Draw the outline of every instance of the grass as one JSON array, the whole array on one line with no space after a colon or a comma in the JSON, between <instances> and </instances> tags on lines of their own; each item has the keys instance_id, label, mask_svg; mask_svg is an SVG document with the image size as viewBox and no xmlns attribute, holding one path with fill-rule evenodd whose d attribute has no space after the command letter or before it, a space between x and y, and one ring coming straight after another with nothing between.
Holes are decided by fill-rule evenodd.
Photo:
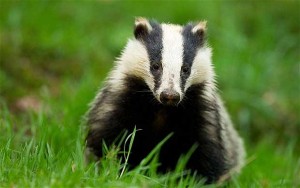
<instances>
[{"instance_id":1,"label":"grass","mask_svg":"<svg viewBox=\"0 0 300 188\"><path fill-rule=\"evenodd\" d=\"M236 126L246 143L248 156L248 162L241 175L233 178L225 187L296 187L300 185L299 137L300 133L300 91L299 54L300 28L299 1L279 2L249 2L233 1L227 2L217 1L187 2L177 1L172 3L166 2L157 3L129 1L124 3L112 1L99 2L76 1L0 1L0 133L0 187L147 187L196 187L202 185L201 181L181 170L184 160L178 164L178 169L169 174L163 175L155 173L157 165L156 158L159 148L153 151L139 168L129 172L116 158L117 148L109 148L106 159L97 167L94 163L85 168L83 158L83 143L85 132L82 123L82 118L102 81L111 67L114 58L118 56L128 37L132 37L132 24L135 16L142 16L154 18L158 20L183 24L191 20L207 19L209 40L214 52L214 61L221 93ZM36 109L20 105L26 96L33 97ZM127 142L134 144L133 135Z\"/></svg>"},{"instance_id":2,"label":"grass","mask_svg":"<svg viewBox=\"0 0 300 188\"><path fill-rule=\"evenodd\" d=\"M181 159L176 169L173 173L162 175L156 173L157 163L156 158L161 145L158 145L141 164L141 165L134 170L127 172L125 164L121 164L115 155L120 151L115 148L107 150L106 157L98 166L94 163L88 166L84 165L83 157L82 130L77 125L77 129L66 129L59 118L49 118L47 114L43 113L37 114L32 114L30 122L33 135L26 136L26 129L14 130L19 123L14 121L8 111L4 110L1 116L1 131L6 133L4 138L1 138L0 177L0 187L41 187L45 186L56 187L86 187L90 186L95 187L100 185L104 187L197 187L203 183L182 169L186 160ZM291 143L285 147L275 147L270 140L264 140L257 146L248 147L248 157L247 164L242 173L239 177L235 177L227 186L232 187L290 187L299 185L300 161L295 152L296 143ZM130 145L134 144L134 134L129 140Z\"/></svg>"}]
</instances>

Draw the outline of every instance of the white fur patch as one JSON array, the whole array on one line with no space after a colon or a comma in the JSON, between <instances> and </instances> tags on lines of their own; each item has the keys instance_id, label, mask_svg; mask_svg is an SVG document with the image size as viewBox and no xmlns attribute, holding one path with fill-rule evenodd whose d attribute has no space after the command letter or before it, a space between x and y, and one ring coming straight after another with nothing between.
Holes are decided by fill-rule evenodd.
<instances>
[{"instance_id":1,"label":"white fur patch","mask_svg":"<svg viewBox=\"0 0 300 188\"><path fill-rule=\"evenodd\" d=\"M129 40L120 58L117 59L116 64L116 65L110 76L110 77L109 81L113 84L110 84L115 87L112 89L120 90L124 89L125 86L123 80L129 75L133 75L137 77L139 77L144 80L151 90L155 89L154 88L154 83L152 74L150 72L150 64L147 51L144 45L140 42L136 40Z\"/></svg>"},{"instance_id":2,"label":"white fur patch","mask_svg":"<svg viewBox=\"0 0 300 188\"><path fill-rule=\"evenodd\" d=\"M190 76L187 80L187 85L189 86L195 84L201 83L205 81L206 81L210 82L214 80L215 74L213 68L213 66L211 60L211 49L207 47L203 47L205 48L200 48L197 52L196 56L195 56L191 70L191 72Z\"/></svg>"},{"instance_id":3,"label":"white fur patch","mask_svg":"<svg viewBox=\"0 0 300 188\"><path fill-rule=\"evenodd\" d=\"M186 84L184 90L185 91L191 86L197 84L205 82L206 84L204 90L203 96L206 100L210 101L214 99L214 94L216 90L215 83L215 75L213 66L211 61L212 51L211 53L211 48L207 47L203 47L198 50L193 62L190 75L186 82Z\"/></svg>"},{"instance_id":4,"label":"white fur patch","mask_svg":"<svg viewBox=\"0 0 300 188\"><path fill-rule=\"evenodd\" d=\"M207 86L207 94L204 95L212 98L211 94L214 92L215 88L214 80L215 76L211 59L212 54L211 53L211 49L207 47L203 47L198 50L193 62L192 68L191 69L191 73L189 77L186 82L185 91L192 85L201 83L206 82Z\"/></svg>"},{"instance_id":5,"label":"white fur patch","mask_svg":"<svg viewBox=\"0 0 300 188\"><path fill-rule=\"evenodd\" d=\"M163 71L161 79L161 84L158 90L157 91L157 95L161 93L162 91L166 89L170 89L174 90L179 93L181 98L183 97L182 94L180 86L180 73L182 64L183 56L183 37L181 33L182 32L182 28L181 26L166 24L162 24L163 37L162 40L163 44L162 57L162 62ZM158 96L155 97L159 98Z\"/></svg>"}]
</instances>

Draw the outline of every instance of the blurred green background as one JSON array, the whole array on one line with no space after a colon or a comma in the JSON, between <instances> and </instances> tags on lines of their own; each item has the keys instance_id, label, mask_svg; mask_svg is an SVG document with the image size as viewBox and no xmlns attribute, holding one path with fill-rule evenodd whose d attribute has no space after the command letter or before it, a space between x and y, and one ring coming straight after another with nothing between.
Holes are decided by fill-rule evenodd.
<instances>
[{"instance_id":1,"label":"blurred green background","mask_svg":"<svg viewBox=\"0 0 300 188\"><path fill-rule=\"evenodd\" d=\"M147 1L23 1L5 1L1 0L0 5L0 96L1 109L8 108L13 120L17 122L13 131L18 132L22 126L22 137L35 137L35 132L31 126L29 115L41 111L50 119L55 119L60 122L60 129L79 129L82 116L87 109L87 104L91 101L111 67L115 58L119 55L129 37L133 37L133 28L134 18L138 16L153 18L161 22L184 24L190 21L203 20L208 20L208 35L209 43L213 50L213 60L217 75L218 86L235 125L245 140L249 151L261 143L274 144L274 148L283 148L290 144L299 145L300 129L300 1ZM69 139L73 137L70 131L64 131L63 135L58 132L58 137L62 139ZM295 147L297 156L300 152L299 147ZM56 142L59 148L59 138Z\"/></svg>"}]
</instances>

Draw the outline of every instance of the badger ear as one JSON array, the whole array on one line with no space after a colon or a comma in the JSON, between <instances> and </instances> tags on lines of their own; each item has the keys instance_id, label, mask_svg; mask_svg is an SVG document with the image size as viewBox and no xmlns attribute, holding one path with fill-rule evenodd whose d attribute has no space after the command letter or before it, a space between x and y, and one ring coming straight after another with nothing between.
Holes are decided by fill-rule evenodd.
<instances>
[{"instance_id":1,"label":"badger ear","mask_svg":"<svg viewBox=\"0 0 300 188\"><path fill-rule=\"evenodd\" d=\"M205 40L204 39L207 28L206 29L207 21L201 21L197 23L192 29L192 33L198 36L201 41Z\"/></svg>"},{"instance_id":2,"label":"badger ear","mask_svg":"<svg viewBox=\"0 0 300 188\"><path fill-rule=\"evenodd\" d=\"M134 35L136 39L140 39L144 37L151 32L152 28L149 22L146 18L140 17L136 18L135 20Z\"/></svg>"}]
</instances>

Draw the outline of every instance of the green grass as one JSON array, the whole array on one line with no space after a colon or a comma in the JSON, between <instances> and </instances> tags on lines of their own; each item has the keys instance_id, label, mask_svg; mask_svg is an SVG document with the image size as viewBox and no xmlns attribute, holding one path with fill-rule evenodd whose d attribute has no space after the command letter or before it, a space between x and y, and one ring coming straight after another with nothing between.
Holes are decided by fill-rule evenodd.
<instances>
[{"instance_id":1,"label":"green grass","mask_svg":"<svg viewBox=\"0 0 300 188\"><path fill-rule=\"evenodd\" d=\"M94 163L86 167L83 160L83 143L85 132L82 120L90 102L110 68L115 57L119 55L128 38L132 36L133 21L135 16L144 16L163 21L183 24L191 20L208 20L209 43L213 48L213 58L217 74L218 84L234 123L245 140L248 154L247 163L240 176L234 177L226 187L296 187L300 185L300 151L299 147L300 123L300 71L299 67L300 57L300 28L299 1L275 2L218 1L184 2L180 1L172 2L154 2L76 1L0 1L0 179L0 187L81 187L85 186L98 187L171 187L198 187L203 183L191 175L186 175L181 169L184 164L184 160L178 165L178 169L171 174L162 175L155 172L157 165L156 158L159 148L149 155L144 164L132 171L128 171L116 158L116 148L109 150L106 159L97 167ZM26 96L33 96L40 108L36 112L18 105Z\"/></svg>"},{"instance_id":2,"label":"green grass","mask_svg":"<svg viewBox=\"0 0 300 188\"><path fill-rule=\"evenodd\" d=\"M72 130L71 126L66 128L59 118L51 118L47 113L32 114L30 122L30 136L25 128L21 128L17 131L14 131L19 122L14 121L10 114L4 108L1 115L1 132L6 134L1 139L0 151L1 155L0 160L0 187L41 187L45 186L56 187L80 187L84 186L121 187L185 187L188 185L192 187L200 186L203 182L182 169L187 158L182 158L176 169L173 173L162 175L156 173L157 163L157 155L159 151L160 145L157 146L141 164L136 170L127 171L125 164L121 164L115 155L120 151L115 148L107 150L106 157L98 166L94 163L88 166L84 166L83 153L83 133L81 128L76 125ZM235 177L227 186L232 187L289 187L299 185L300 165L300 161L295 152L296 143L291 143L285 147L277 147L269 140L265 140L258 145L248 148L248 155L247 164L242 173L239 177ZM134 134L127 143L134 144ZM73 113L66 113L65 116L69 116Z\"/></svg>"}]
</instances>

